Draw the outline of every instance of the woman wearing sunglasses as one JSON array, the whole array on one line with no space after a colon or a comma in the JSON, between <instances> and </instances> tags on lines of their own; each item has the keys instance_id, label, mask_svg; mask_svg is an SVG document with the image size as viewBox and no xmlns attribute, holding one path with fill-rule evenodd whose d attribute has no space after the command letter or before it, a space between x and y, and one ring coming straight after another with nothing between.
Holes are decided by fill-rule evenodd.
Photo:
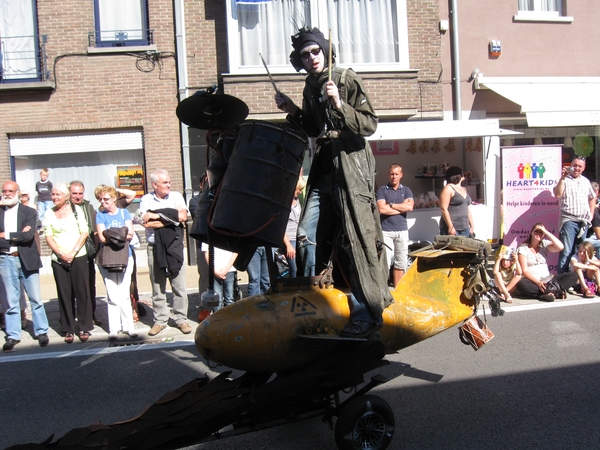
<instances>
[{"instance_id":1,"label":"woman wearing sunglasses","mask_svg":"<svg viewBox=\"0 0 600 450\"><path fill-rule=\"evenodd\" d=\"M113 341L117 339L118 332L122 331L132 338L138 337L134 327L133 314L130 298L130 286L133 263L132 250L129 244L134 234L132 218L128 210L119 208L116 204L118 194L113 187L107 186L97 191L97 197L101 204L101 208L96 217L96 224L98 236L103 246L108 246L113 234L121 230L126 236L126 244L128 253L127 264L123 270L111 270L98 264L99 270L104 280L107 293L109 336L109 340Z\"/></svg>"},{"instance_id":2,"label":"woman wearing sunglasses","mask_svg":"<svg viewBox=\"0 0 600 450\"><path fill-rule=\"evenodd\" d=\"M547 262L547 255L551 252L560 252L564 247L561 241L546 229L542 223L536 223L533 227L527 240L518 249L518 261L522 270L522 279L517 283L517 288L522 295L529 298L537 298L541 301L551 302L555 300L555 294L549 291L548 286L551 281L558 283L564 292L577 283L578 279L577 275L573 271L551 276Z\"/></svg>"}]
</instances>

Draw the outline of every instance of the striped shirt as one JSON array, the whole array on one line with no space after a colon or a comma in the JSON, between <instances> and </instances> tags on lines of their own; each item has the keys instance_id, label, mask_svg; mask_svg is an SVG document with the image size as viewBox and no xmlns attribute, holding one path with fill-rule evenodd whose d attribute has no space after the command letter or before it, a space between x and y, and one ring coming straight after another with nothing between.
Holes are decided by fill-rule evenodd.
<instances>
[{"instance_id":1,"label":"striped shirt","mask_svg":"<svg viewBox=\"0 0 600 450\"><path fill-rule=\"evenodd\" d=\"M595 197L595 194L588 179L581 175L575 179L569 176L564 179L565 186L563 194L560 198L561 219L561 223L571 220L587 220L591 222L592 219L590 211L589 201Z\"/></svg>"}]
</instances>

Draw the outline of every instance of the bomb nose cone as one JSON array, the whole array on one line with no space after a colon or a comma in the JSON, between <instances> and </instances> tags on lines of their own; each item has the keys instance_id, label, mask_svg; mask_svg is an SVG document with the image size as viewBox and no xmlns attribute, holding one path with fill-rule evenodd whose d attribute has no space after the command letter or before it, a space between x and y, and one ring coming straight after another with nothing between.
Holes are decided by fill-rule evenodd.
<instances>
[{"instance_id":1,"label":"bomb nose cone","mask_svg":"<svg viewBox=\"0 0 600 450\"><path fill-rule=\"evenodd\" d=\"M319 355L318 343L302 338L306 335L327 334L334 336L342 329L348 321L349 313L347 295L335 289L318 290L309 289L303 292L297 290L247 298L221 309L200 323L195 333L195 342L199 352L210 361L222 364L229 367L256 372L273 372L293 369L307 364Z\"/></svg>"}]
</instances>

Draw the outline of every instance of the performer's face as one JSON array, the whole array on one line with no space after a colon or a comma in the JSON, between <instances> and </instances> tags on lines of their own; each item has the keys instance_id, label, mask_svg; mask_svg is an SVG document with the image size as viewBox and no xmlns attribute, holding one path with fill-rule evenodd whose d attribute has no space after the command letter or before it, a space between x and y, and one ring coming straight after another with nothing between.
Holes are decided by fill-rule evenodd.
<instances>
[{"instance_id":1,"label":"performer's face","mask_svg":"<svg viewBox=\"0 0 600 450\"><path fill-rule=\"evenodd\" d=\"M324 55L322 50L319 46L314 44L310 44L304 48L300 52L300 57L304 66L305 70L310 74L321 74L325 67L325 60Z\"/></svg>"}]
</instances>

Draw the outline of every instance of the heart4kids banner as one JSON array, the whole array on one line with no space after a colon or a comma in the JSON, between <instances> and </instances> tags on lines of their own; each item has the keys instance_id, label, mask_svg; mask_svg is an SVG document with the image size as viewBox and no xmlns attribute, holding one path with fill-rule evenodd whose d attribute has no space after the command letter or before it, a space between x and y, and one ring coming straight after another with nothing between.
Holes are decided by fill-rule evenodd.
<instances>
[{"instance_id":1,"label":"heart4kids banner","mask_svg":"<svg viewBox=\"0 0 600 450\"><path fill-rule=\"evenodd\" d=\"M558 237L559 207L558 199L553 195L553 189L559 179L562 167L562 146L519 146L519 147L502 147L503 213L503 244L510 247L515 248L526 240L534 224L540 222L554 235ZM548 265L553 273L556 265L558 254L554 253L549 255Z\"/></svg>"}]
</instances>

